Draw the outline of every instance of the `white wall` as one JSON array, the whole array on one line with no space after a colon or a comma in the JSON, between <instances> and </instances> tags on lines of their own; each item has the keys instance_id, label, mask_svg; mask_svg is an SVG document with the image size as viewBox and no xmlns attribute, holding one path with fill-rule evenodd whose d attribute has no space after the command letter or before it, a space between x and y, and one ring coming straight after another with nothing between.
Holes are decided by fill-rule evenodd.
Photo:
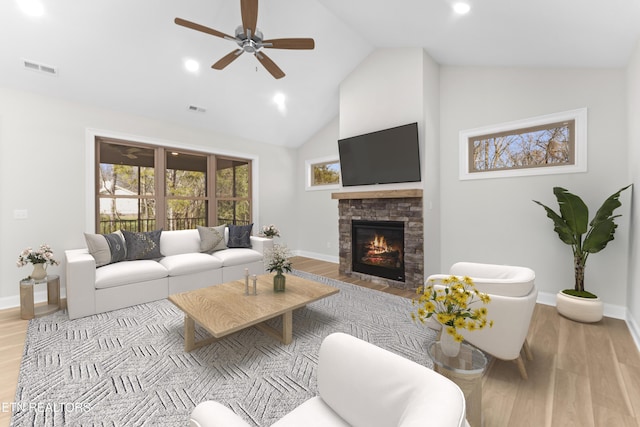
<instances>
[{"instance_id":1,"label":"white wall","mask_svg":"<svg viewBox=\"0 0 640 427\"><path fill-rule=\"evenodd\" d=\"M631 242L629 250L629 274L627 294L628 323L640 348L640 327L638 323L640 319L640 268L638 261L640 254L640 201L638 196L640 189L640 122L638 118L640 114L640 41L639 39L631 58L627 70L627 94L628 108L627 117L628 121L629 161L629 172L630 180L634 185L632 211Z\"/></svg>"},{"instance_id":2,"label":"white wall","mask_svg":"<svg viewBox=\"0 0 640 427\"><path fill-rule=\"evenodd\" d=\"M300 255L337 263L339 246L338 219L338 201L331 199L331 193L339 190L329 189L305 191L305 186L307 178L306 161L329 157L338 158L338 148L337 144L339 129L339 122L337 117L298 149L296 191L298 195L296 208L298 220L298 224L296 246Z\"/></svg>"},{"instance_id":3,"label":"white wall","mask_svg":"<svg viewBox=\"0 0 640 427\"><path fill-rule=\"evenodd\" d=\"M343 191L365 191L416 188L423 188L425 219L424 227L425 239L425 272L437 270L440 264L439 215L437 211L439 191L437 181L439 173L438 153L439 81L439 67L422 48L399 48L395 49L379 49L370 54L340 85L340 138L345 138L417 121L420 142L422 182L413 183L378 185L349 187Z\"/></svg>"},{"instance_id":4,"label":"white wall","mask_svg":"<svg viewBox=\"0 0 640 427\"><path fill-rule=\"evenodd\" d=\"M624 70L538 69L443 67L441 71L441 144L442 255L443 268L461 260L531 266L536 272L536 283L540 291L554 294L561 289L574 287L571 249L559 240L543 209L533 203L532 198L553 207L557 206L551 187L562 186L581 196L589 207L592 215L605 198L629 183L627 156L627 126ZM588 107L588 173L463 181L458 180L458 133L462 130L574 109ZM631 193L627 191L620 197L623 205L616 213L622 214L614 241L603 251L590 257L586 269L586 288L600 296L614 310L624 308L627 297L627 254L629 243Z\"/></svg>"},{"instance_id":5,"label":"white wall","mask_svg":"<svg viewBox=\"0 0 640 427\"><path fill-rule=\"evenodd\" d=\"M294 236L297 226L295 209L290 209L296 197L295 190L296 150L262 144L192 128L187 128L167 123L18 91L0 88L0 308L18 304L19 280L29 275L30 267L17 268L15 262L20 251L28 246L36 247L45 242L51 245L58 259L63 259L65 249L84 247L83 232L90 231L85 214L88 202L85 187L87 181L85 148L87 127L154 140L169 142L214 152L244 154L258 160L258 195L259 217L254 219L256 225L274 223L280 227L285 237ZM22 220L13 218L14 209L27 209L29 218ZM63 267L50 267L50 273L60 274L64 285Z\"/></svg>"}]
</instances>

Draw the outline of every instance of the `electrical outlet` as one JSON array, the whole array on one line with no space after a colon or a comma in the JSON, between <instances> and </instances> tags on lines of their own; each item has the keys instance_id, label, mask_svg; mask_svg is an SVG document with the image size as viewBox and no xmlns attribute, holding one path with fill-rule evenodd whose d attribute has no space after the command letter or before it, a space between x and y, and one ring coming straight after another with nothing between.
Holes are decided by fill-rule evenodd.
<instances>
[{"instance_id":1,"label":"electrical outlet","mask_svg":"<svg viewBox=\"0 0 640 427\"><path fill-rule=\"evenodd\" d=\"M15 209L13 212L14 219L27 219L28 217L28 210L26 209Z\"/></svg>"}]
</instances>

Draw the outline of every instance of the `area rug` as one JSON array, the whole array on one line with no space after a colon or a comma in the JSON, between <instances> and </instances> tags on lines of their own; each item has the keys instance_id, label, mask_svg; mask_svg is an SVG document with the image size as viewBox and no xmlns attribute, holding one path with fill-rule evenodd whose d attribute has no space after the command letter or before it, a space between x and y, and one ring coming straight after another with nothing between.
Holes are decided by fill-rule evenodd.
<instances>
[{"instance_id":1,"label":"area rug","mask_svg":"<svg viewBox=\"0 0 640 427\"><path fill-rule=\"evenodd\" d=\"M324 337L334 332L344 332L355 336L429 367L433 366L427 354L427 345L435 339L435 332L410 320L411 303L408 299L294 270L296 275L337 287L341 292L293 312L293 344L284 345L254 328L247 329L189 353L183 350L183 314L168 299L70 321L65 311L30 320L12 415L12 426L187 426L190 413L199 401L216 400L226 405L252 425L268 426L316 393L316 371L319 347ZM207 335L199 330L197 340Z\"/></svg>"}]
</instances>

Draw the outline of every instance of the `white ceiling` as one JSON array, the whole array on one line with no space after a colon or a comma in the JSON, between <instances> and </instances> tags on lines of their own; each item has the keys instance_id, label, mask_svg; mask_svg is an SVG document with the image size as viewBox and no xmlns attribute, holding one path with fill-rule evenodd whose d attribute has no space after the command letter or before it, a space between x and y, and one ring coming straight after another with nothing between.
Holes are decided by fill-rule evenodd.
<instances>
[{"instance_id":1,"label":"white ceiling","mask_svg":"<svg viewBox=\"0 0 640 427\"><path fill-rule=\"evenodd\" d=\"M18 88L107 108L216 131L257 141L293 147L300 145L338 114L339 83L369 54L378 47L422 47L439 63L445 65L550 67L624 67L636 42L640 39L640 0L469 0L471 13L455 17L448 0L261 0L257 24L266 38L313 37L316 43L315 50L265 50L287 75L275 81L250 54L244 54L223 71L212 70L209 66L236 47L232 42L176 25L173 21L176 16L231 34L240 23L240 0L66 0L44 1L45 15L34 19L18 9L17 0L0 1L0 86ZM24 69L22 59L57 67L58 75L54 77ZM186 72L182 62L189 57L202 63L198 74ZM271 99L277 91L286 94L286 111L280 112ZM207 109L205 113L188 112L189 104Z\"/></svg>"}]
</instances>

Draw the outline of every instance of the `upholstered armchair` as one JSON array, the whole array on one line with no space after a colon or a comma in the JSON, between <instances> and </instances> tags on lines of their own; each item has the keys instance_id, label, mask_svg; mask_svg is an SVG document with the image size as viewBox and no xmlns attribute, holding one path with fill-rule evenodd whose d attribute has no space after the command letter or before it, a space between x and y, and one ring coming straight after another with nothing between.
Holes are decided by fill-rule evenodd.
<instances>
[{"instance_id":1,"label":"upholstered armchair","mask_svg":"<svg viewBox=\"0 0 640 427\"><path fill-rule=\"evenodd\" d=\"M430 369L379 347L343 333L334 333L325 338L320 348L317 372L318 396L309 399L277 421L272 427L386 427L390 426L407 427L421 427L427 425L434 427L459 427L468 426L465 417L465 398L460 388L450 380ZM218 402L208 401L198 404L191 414L190 427L250 427L247 423L230 409Z\"/></svg>"},{"instance_id":2,"label":"upholstered armchair","mask_svg":"<svg viewBox=\"0 0 640 427\"><path fill-rule=\"evenodd\" d=\"M535 274L530 268L514 266L464 262L458 262L451 267L448 274L440 274L429 276L426 282L433 281L434 288L443 287L441 280L451 275L460 276L467 276L471 278L479 291L489 294L492 301L487 305L488 314L487 319L495 321L493 327L474 331L460 330L466 341L496 358L515 362L523 379L528 379L522 353L531 361L532 355L527 340L527 336L535 305L538 292L534 284ZM440 325L433 321L428 326L439 329Z\"/></svg>"}]
</instances>

